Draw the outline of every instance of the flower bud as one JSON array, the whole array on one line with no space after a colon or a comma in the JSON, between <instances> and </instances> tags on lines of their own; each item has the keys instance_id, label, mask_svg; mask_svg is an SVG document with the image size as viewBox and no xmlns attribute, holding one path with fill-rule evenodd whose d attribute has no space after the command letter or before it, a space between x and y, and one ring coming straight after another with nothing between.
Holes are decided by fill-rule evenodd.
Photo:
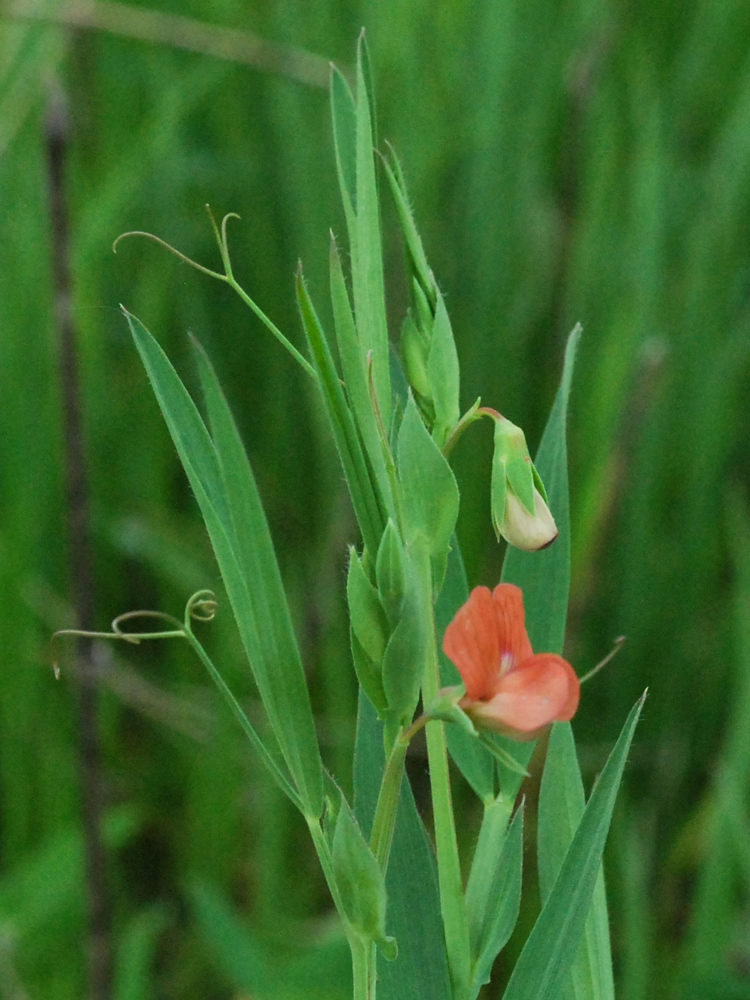
<instances>
[{"instance_id":1,"label":"flower bud","mask_svg":"<svg viewBox=\"0 0 750 1000\"><path fill-rule=\"evenodd\" d=\"M550 545L557 537L558 531L549 509L543 492L544 488L530 458L523 431L504 417L493 414L495 421L495 446L492 469L491 494L492 521L498 539L502 536L511 544L525 551L536 551Z\"/></svg>"}]
</instances>

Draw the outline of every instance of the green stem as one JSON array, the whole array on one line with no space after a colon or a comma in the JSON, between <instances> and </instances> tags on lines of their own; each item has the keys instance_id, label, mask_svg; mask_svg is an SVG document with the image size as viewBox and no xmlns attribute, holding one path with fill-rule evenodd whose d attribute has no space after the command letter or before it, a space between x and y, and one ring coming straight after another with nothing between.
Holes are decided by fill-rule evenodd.
<instances>
[{"instance_id":1,"label":"green stem","mask_svg":"<svg viewBox=\"0 0 750 1000\"><path fill-rule=\"evenodd\" d=\"M464 897L451 793L446 738L443 721L433 720L427 727L427 746L432 796L441 907L448 959L454 991L454 1000L465 1000L469 992L471 969L471 958L467 915ZM423 681L423 704L430 705L437 695L440 683L432 597L431 571L429 558L424 558L421 567L426 604L430 608L431 622L430 650Z\"/></svg>"},{"instance_id":2,"label":"green stem","mask_svg":"<svg viewBox=\"0 0 750 1000\"><path fill-rule=\"evenodd\" d=\"M352 956L353 980L354 987L353 1000L375 1000L375 973L376 957L375 946L370 942L362 939L350 925L346 916L343 904L334 875L332 858L329 846L318 819L314 817L306 816L308 827L330 892L344 928Z\"/></svg>"},{"instance_id":3,"label":"green stem","mask_svg":"<svg viewBox=\"0 0 750 1000\"><path fill-rule=\"evenodd\" d=\"M350 938L350 944L352 956L353 982L353 1000L375 1000L374 976L372 973L375 957L373 944L358 937Z\"/></svg>"},{"instance_id":4,"label":"green stem","mask_svg":"<svg viewBox=\"0 0 750 1000\"><path fill-rule=\"evenodd\" d=\"M416 733L426 725L428 718L423 715L418 718L408 729L400 733L395 741L387 762L378 798L372 829L370 846L384 876L387 870L388 863L396 821L406 753L411 740Z\"/></svg>"},{"instance_id":5,"label":"green stem","mask_svg":"<svg viewBox=\"0 0 750 1000\"><path fill-rule=\"evenodd\" d=\"M232 275L228 275L225 280L275 337L283 345L314 381L318 381L317 373L310 363L297 349L265 313L243 289Z\"/></svg>"}]
</instances>

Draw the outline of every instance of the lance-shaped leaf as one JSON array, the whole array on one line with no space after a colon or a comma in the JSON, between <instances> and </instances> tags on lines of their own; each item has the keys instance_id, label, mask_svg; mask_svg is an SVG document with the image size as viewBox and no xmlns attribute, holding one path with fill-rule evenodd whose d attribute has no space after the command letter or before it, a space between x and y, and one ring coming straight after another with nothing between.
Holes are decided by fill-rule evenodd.
<instances>
[{"instance_id":1,"label":"lance-shaped leaf","mask_svg":"<svg viewBox=\"0 0 750 1000\"><path fill-rule=\"evenodd\" d=\"M372 352L374 384L385 427L390 428L391 399L388 334L386 312L379 206L374 158L373 119L371 108L371 84L366 43L363 33L360 37L357 50L356 94L353 98L343 78L335 72L332 79L332 105L339 177L347 222L351 254L354 310L361 349L365 358ZM352 148L354 152L354 185L352 189Z\"/></svg>"},{"instance_id":2,"label":"lance-shaped leaf","mask_svg":"<svg viewBox=\"0 0 750 1000\"><path fill-rule=\"evenodd\" d=\"M460 372L454 337L442 294L438 292L427 366L427 371L435 417L433 433L438 445L442 448L460 417L459 399L460 391Z\"/></svg>"},{"instance_id":3,"label":"lance-shaped leaf","mask_svg":"<svg viewBox=\"0 0 750 1000\"><path fill-rule=\"evenodd\" d=\"M424 547L430 556L435 593L438 593L445 573L448 551L458 515L459 494L454 475L447 461L427 430L410 394L399 430L397 460L399 477L403 490L403 514L407 538Z\"/></svg>"},{"instance_id":4,"label":"lance-shaped leaf","mask_svg":"<svg viewBox=\"0 0 750 1000\"><path fill-rule=\"evenodd\" d=\"M327 340L308 293L301 271L298 271L296 288L300 312L316 370L330 426L342 464L355 512L366 547L376 553L385 523L384 507L377 483L368 466L355 423L347 403Z\"/></svg>"},{"instance_id":5,"label":"lance-shaped leaf","mask_svg":"<svg viewBox=\"0 0 750 1000\"><path fill-rule=\"evenodd\" d=\"M601 860L616 798L635 728L645 699L645 694L632 709L615 746L590 797L552 889L518 959L504 996L504 1000L558 1000L571 969L582 937L601 864Z\"/></svg>"},{"instance_id":6,"label":"lance-shaped leaf","mask_svg":"<svg viewBox=\"0 0 750 1000\"><path fill-rule=\"evenodd\" d=\"M322 768L305 679L268 530L247 459L238 438L222 418L220 458L199 413L164 352L139 320L126 313L130 328L179 455L201 509L249 660L275 735L305 807L311 816L320 816L323 803ZM242 539L237 536L238 521L248 519L242 526ZM220 411L225 404L214 399L214 408Z\"/></svg>"},{"instance_id":7,"label":"lance-shaped leaf","mask_svg":"<svg viewBox=\"0 0 750 1000\"><path fill-rule=\"evenodd\" d=\"M538 870L542 902L547 901L585 808L585 797L570 723L556 723L551 733L541 785L538 821ZM573 964L568 984L562 995L570 1000L615 1000L608 914L603 872L600 868L596 883L592 905L586 925L584 936Z\"/></svg>"},{"instance_id":8,"label":"lance-shaped leaf","mask_svg":"<svg viewBox=\"0 0 750 1000\"><path fill-rule=\"evenodd\" d=\"M332 236L330 252L330 284L337 343L348 400L381 493L387 506L391 506L391 490L386 468L383 443L381 439L371 396L368 363L354 320L336 243Z\"/></svg>"},{"instance_id":9,"label":"lance-shaped leaf","mask_svg":"<svg viewBox=\"0 0 750 1000\"><path fill-rule=\"evenodd\" d=\"M564 641L570 582L570 526L566 431L568 403L581 327L577 325L568 338L561 382L535 460L536 467L545 484L550 505L560 534L554 544L544 551L532 553L509 546L503 564L502 581L516 584L523 590L527 632L535 652L550 652L562 654ZM533 751L533 744L523 744L497 737L496 741L525 768ZM515 796L521 779L519 774L500 768L501 787L508 795Z\"/></svg>"},{"instance_id":10,"label":"lance-shaped leaf","mask_svg":"<svg viewBox=\"0 0 750 1000\"><path fill-rule=\"evenodd\" d=\"M521 897L523 854L523 806L519 808L506 833L510 803L500 795L496 803L486 808L469 880L466 897L472 948L472 995L476 998L482 985L490 981L492 966L497 956L510 938L518 918Z\"/></svg>"}]
</instances>

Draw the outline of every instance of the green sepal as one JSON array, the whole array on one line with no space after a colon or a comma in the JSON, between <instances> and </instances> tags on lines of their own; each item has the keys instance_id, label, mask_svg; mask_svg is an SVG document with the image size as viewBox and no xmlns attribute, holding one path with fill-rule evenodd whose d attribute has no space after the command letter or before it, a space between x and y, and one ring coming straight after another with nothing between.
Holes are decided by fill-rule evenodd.
<instances>
[{"instance_id":1,"label":"green sepal","mask_svg":"<svg viewBox=\"0 0 750 1000\"><path fill-rule=\"evenodd\" d=\"M350 640L353 662L357 678L362 688L379 715L383 717L387 709L387 701L383 687L382 676L379 666L375 664L362 647L353 629L350 627Z\"/></svg>"},{"instance_id":2,"label":"green sepal","mask_svg":"<svg viewBox=\"0 0 750 1000\"><path fill-rule=\"evenodd\" d=\"M429 618L428 609L423 607L422 590L418 584L416 573L412 566L408 565L407 584L401 616L388 642L382 662L382 679L389 710L401 724L408 724L411 720L418 701L425 660L428 638L426 622Z\"/></svg>"},{"instance_id":3,"label":"green sepal","mask_svg":"<svg viewBox=\"0 0 750 1000\"><path fill-rule=\"evenodd\" d=\"M543 482L533 462L531 465L534 485L535 487L542 497L546 504L549 504L547 493Z\"/></svg>"},{"instance_id":4,"label":"green sepal","mask_svg":"<svg viewBox=\"0 0 750 1000\"><path fill-rule=\"evenodd\" d=\"M414 399L410 394L398 436L397 463L399 476L403 489L403 515L407 538L427 551L431 560L434 593L438 595L445 572L450 541L458 517L459 493L453 472L438 446L431 437L419 415Z\"/></svg>"},{"instance_id":5,"label":"green sepal","mask_svg":"<svg viewBox=\"0 0 750 1000\"><path fill-rule=\"evenodd\" d=\"M506 464L504 460L496 455L493 458L491 473L491 519L497 540L500 541L507 502L507 487Z\"/></svg>"},{"instance_id":6,"label":"green sepal","mask_svg":"<svg viewBox=\"0 0 750 1000\"><path fill-rule=\"evenodd\" d=\"M394 522L389 518L379 547L376 559L376 577L379 598L389 623L392 627L396 625L402 613L406 588L406 554Z\"/></svg>"},{"instance_id":7,"label":"green sepal","mask_svg":"<svg viewBox=\"0 0 750 1000\"><path fill-rule=\"evenodd\" d=\"M425 714L430 718L456 724L463 730L470 735L477 738L479 734L470 718L460 707L458 703L465 694L465 686L462 684L441 690L436 697L425 710Z\"/></svg>"},{"instance_id":8,"label":"green sepal","mask_svg":"<svg viewBox=\"0 0 750 1000\"><path fill-rule=\"evenodd\" d=\"M421 333L426 344L429 344L432 334L432 328L434 320L434 315L428 299L422 287L415 277L412 280L412 290L416 314L416 318L415 322Z\"/></svg>"},{"instance_id":9,"label":"green sepal","mask_svg":"<svg viewBox=\"0 0 750 1000\"><path fill-rule=\"evenodd\" d=\"M508 482L520 501L530 514L535 514L534 487L534 472L524 434L522 429L503 417L495 420L493 474L497 465L498 473L502 464Z\"/></svg>"},{"instance_id":10,"label":"green sepal","mask_svg":"<svg viewBox=\"0 0 750 1000\"><path fill-rule=\"evenodd\" d=\"M506 474L509 485L520 501L530 514L535 514L534 479L531 462L529 458L525 460L516 459L508 463L506 470Z\"/></svg>"},{"instance_id":11,"label":"green sepal","mask_svg":"<svg viewBox=\"0 0 750 1000\"><path fill-rule=\"evenodd\" d=\"M360 937L378 944L387 959L392 960L396 957L396 941L385 932L386 892L383 874L362 833L350 807L342 795L333 839L332 852L333 873L346 918L350 926Z\"/></svg>"},{"instance_id":12,"label":"green sepal","mask_svg":"<svg viewBox=\"0 0 750 1000\"><path fill-rule=\"evenodd\" d=\"M350 547L350 556L346 590L351 624L355 634L363 650L376 665L380 665L390 633L388 622L377 591L370 582L354 547Z\"/></svg>"},{"instance_id":13,"label":"green sepal","mask_svg":"<svg viewBox=\"0 0 750 1000\"><path fill-rule=\"evenodd\" d=\"M428 265L422 242L416 227L408 196L400 163L392 147L389 150L391 162L384 160L385 172L388 180L414 274L425 293L432 300L430 304L434 307L436 290L432 273Z\"/></svg>"},{"instance_id":14,"label":"green sepal","mask_svg":"<svg viewBox=\"0 0 750 1000\"><path fill-rule=\"evenodd\" d=\"M438 445L442 448L460 417L459 397L460 393L460 372L454 337L442 294L437 292L437 301L427 366L431 394L435 415L433 434Z\"/></svg>"}]
</instances>

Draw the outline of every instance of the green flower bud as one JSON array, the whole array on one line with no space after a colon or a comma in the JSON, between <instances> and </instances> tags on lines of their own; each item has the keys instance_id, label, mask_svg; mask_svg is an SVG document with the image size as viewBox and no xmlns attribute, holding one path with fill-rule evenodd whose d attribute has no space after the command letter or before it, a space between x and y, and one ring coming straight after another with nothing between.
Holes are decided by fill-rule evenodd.
<instances>
[{"instance_id":1,"label":"green flower bud","mask_svg":"<svg viewBox=\"0 0 750 1000\"><path fill-rule=\"evenodd\" d=\"M405 552L397 530L392 520L389 519L380 544L376 561L376 577L379 597L391 627L395 626L401 616L406 586Z\"/></svg>"},{"instance_id":2,"label":"green flower bud","mask_svg":"<svg viewBox=\"0 0 750 1000\"><path fill-rule=\"evenodd\" d=\"M537 551L550 545L557 537L558 531L543 494L543 486L530 458L523 431L498 413L495 418L495 446L492 469L491 494L491 508L493 525L498 539L502 536L511 544L525 551Z\"/></svg>"}]
</instances>

